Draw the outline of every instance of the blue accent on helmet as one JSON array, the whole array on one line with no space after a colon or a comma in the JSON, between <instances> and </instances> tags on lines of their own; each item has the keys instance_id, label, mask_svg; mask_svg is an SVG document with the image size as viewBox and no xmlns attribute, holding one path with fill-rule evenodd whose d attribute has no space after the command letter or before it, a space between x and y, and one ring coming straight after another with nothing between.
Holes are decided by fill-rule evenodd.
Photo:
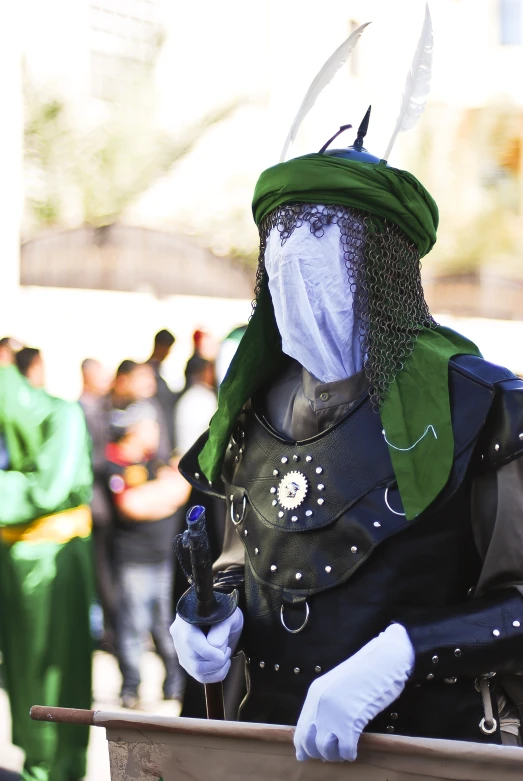
<instances>
[{"instance_id":1,"label":"blue accent on helmet","mask_svg":"<svg viewBox=\"0 0 523 781\"><path fill-rule=\"evenodd\" d=\"M363 162L375 164L382 162L382 160L368 152L364 147L357 149L354 145L347 148L327 150L323 153L325 155Z\"/></svg>"}]
</instances>

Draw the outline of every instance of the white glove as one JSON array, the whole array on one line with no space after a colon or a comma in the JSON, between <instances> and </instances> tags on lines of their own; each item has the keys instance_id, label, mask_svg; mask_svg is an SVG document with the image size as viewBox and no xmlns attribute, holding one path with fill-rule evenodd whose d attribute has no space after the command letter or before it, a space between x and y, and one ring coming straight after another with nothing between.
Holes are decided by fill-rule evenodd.
<instances>
[{"instance_id":1,"label":"white glove","mask_svg":"<svg viewBox=\"0 0 523 781\"><path fill-rule=\"evenodd\" d=\"M198 627L187 623L178 615L170 628L170 632L182 667L199 682L204 684L222 681L226 676L231 665L230 658L236 647L243 628L243 615L241 609L237 607L233 614L227 619L211 627L207 635Z\"/></svg>"},{"instance_id":2,"label":"white glove","mask_svg":"<svg viewBox=\"0 0 523 781\"><path fill-rule=\"evenodd\" d=\"M295 730L294 741L297 760L302 761L312 757L329 761L356 760L359 736L366 725L401 694L414 666L414 650L405 628L398 624L392 624L385 631L368 643L349 659L314 681L310 687Z\"/></svg>"}]
</instances>

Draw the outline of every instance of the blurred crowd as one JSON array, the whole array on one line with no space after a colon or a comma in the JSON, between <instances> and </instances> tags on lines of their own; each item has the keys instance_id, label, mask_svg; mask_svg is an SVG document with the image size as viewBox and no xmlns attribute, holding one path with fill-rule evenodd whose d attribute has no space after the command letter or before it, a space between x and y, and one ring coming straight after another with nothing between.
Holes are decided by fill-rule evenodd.
<instances>
[{"instance_id":1,"label":"blurred crowd","mask_svg":"<svg viewBox=\"0 0 523 781\"><path fill-rule=\"evenodd\" d=\"M150 358L142 364L124 357L113 376L95 357L86 357L81 366L83 387L79 400L89 435L93 482L92 498L90 503L96 596L91 608L91 632L99 648L116 656L122 674L121 705L126 708L139 708L140 661L144 651L152 645L165 665L164 699L183 701L187 683L169 634L177 599L188 586L183 570L176 563L172 542L176 534L183 530L186 510L200 499L178 472L179 459L206 429L217 405L217 389L226 372L245 327L239 327L220 345L207 331L197 330L193 335L193 353L186 364L184 389L175 393L163 377L162 367L175 345L175 336L167 330L160 330L154 338ZM0 339L0 366L13 365L33 389L45 389L45 361L39 349L23 345L11 338ZM223 509L217 504L207 507L208 526L215 557L219 554L224 526ZM184 715L204 716L200 695L192 696L188 690ZM0 426L0 469L10 470L9 448Z\"/></svg>"}]
</instances>

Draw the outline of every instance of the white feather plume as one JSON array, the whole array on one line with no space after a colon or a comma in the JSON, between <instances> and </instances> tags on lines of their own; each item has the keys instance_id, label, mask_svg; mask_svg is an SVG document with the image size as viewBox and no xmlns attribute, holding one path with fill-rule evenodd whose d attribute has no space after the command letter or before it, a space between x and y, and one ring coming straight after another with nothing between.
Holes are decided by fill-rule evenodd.
<instances>
[{"instance_id":1,"label":"white feather plume","mask_svg":"<svg viewBox=\"0 0 523 781\"><path fill-rule=\"evenodd\" d=\"M397 137L398 133L409 130L414 127L424 110L430 88L430 84L432 69L433 43L433 34L430 11L427 3L424 21L420 37L406 81L400 110L394 130L384 156L387 161Z\"/></svg>"},{"instance_id":2,"label":"white feather plume","mask_svg":"<svg viewBox=\"0 0 523 781\"><path fill-rule=\"evenodd\" d=\"M358 27L334 52L327 60L313 80L304 98L296 116L292 124L281 154L280 162L284 161L290 145L294 140L301 125L304 119L311 109L324 88L329 84L339 69L347 62L363 31L370 22L367 22Z\"/></svg>"}]
</instances>

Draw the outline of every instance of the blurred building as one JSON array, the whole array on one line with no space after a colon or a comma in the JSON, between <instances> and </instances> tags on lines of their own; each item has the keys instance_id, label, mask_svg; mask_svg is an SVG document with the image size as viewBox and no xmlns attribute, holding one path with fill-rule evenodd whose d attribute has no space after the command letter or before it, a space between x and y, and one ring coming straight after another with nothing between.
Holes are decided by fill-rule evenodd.
<instances>
[{"instance_id":1,"label":"blurred building","mask_svg":"<svg viewBox=\"0 0 523 781\"><path fill-rule=\"evenodd\" d=\"M427 261L425 287L433 311L496 318L521 319L523 311L523 161L523 88L519 74L523 73L523 3L518 0L491 0L485 2L458 1L434 4L436 16L446 4L448 16L442 25L448 37L439 56L442 66L438 69L426 119L407 158L412 167L428 185L440 206L441 218L438 245Z\"/></svg>"},{"instance_id":2,"label":"blurred building","mask_svg":"<svg viewBox=\"0 0 523 781\"><path fill-rule=\"evenodd\" d=\"M101 114L96 102L111 100L139 78L141 67L153 60L155 51L163 33L163 10L166 0L49 0L44 4L36 0L22 0L24 19L23 51L28 77L40 87L68 100L74 107L77 117L83 121Z\"/></svg>"},{"instance_id":3,"label":"blurred building","mask_svg":"<svg viewBox=\"0 0 523 781\"><path fill-rule=\"evenodd\" d=\"M318 150L342 123L357 125L370 103L373 108L367 147L383 155L395 123L403 86L424 17L424 0L330 0L326 13L304 0L227 0L186 3L160 0L23 0L17 4L20 37L4 33L14 44L2 50L6 106L4 163L13 174L6 192L4 243L14 286L18 277L16 240L19 226L21 112L20 81L12 76L23 54L26 109L26 200L21 263L22 298L9 320L0 306L0 334L10 332L51 352L49 376L55 389L64 381L58 366L65 350L73 363L89 352L114 363L121 353L147 358L150 329L165 325L187 336L188 351L191 328L204 325L220 335L248 318L252 278L236 257L255 259L257 238L249 204L258 173L278 161L283 142L302 98L318 68L346 36L361 23L372 20L347 67L342 68L304 122L290 155ZM435 38L434 69L428 108L415 130L399 137L389 163L414 171L434 195L442 211L438 244L424 264L425 284L433 312L522 319L523 127L523 0L431 0ZM59 305L67 314L69 329L58 331ZM117 345L106 338L116 322L120 326ZM183 347L177 352L177 375L185 356ZM211 114L222 111L225 120L216 123ZM158 152L165 148L170 156L167 163ZM79 310L85 321L73 322ZM352 130L343 139L352 143Z\"/></svg>"},{"instance_id":4,"label":"blurred building","mask_svg":"<svg viewBox=\"0 0 523 781\"><path fill-rule=\"evenodd\" d=\"M133 140L124 135L130 170L147 154L143 147L154 145L145 116L174 139L211 110L236 100L238 109L228 118L205 131L191 153L164 175L151 178L150 185L135 193L115 219L132 225L198 235L198 241L221 254L252 254L257 239L248 208L258 172L277 161L282 144L302 96L319 66L346 35L364 21L372 21L347 67L342 69L305 121L291 155L318 149L341 123L358 123L370 102L374 106L367 146L382 155L394 125L405 78L423 19L423 0L330 0L328 15L320 19L298 0L269 0L251 5L238 0L184 4L158 0L26 0L25 60L30 81L67 102L72 122L87 136L106 120L116 103L136 89L135 101L147 101L122 119L136 126ZM522 249L523 191L522 153L523 121L523 23L522 0L438 0L431 5L436 45L429 107L416 129L398 138L390 163L409 168L427 184L441 208L440 240L426 267L428 295L435 309L513 317L523 308L518 285L505 295L506 280L519 279L518 260ZM89 172L102 157L99 147L87 145L81 155L91 178L89 198L69 192L62 214L67 227L78 228L86 212L86 201L100 200L115 180L127 184L121 162L99 181ZM22 279L43 281L48 259L37 273L34 243L23 251ZM114 263L126 263L112 252L112 269L98 278L115 279ZM139 89L147 72L154 72L145 98ZM482 293L485 284L499 288L500 296ZM77 274L79 286L86 274ZM136 184L129 176L128 190Z\"/></svg>"},{"instance_id":5,"label":"blurred building","mask_svg":"<svg viewBox=\"0 0 523 781\"><path fill-rule=\"evenodd\" d=\"M161 111L163 102L169 100L169 85L151 99L144 91L144 84L156 90L159 53L169 37L169 27L173 22L168 3L161 0L49 0L44 10L38 0L25 0L28 21L25 38L26 87L29 119L35 116L33 134L50 148L45 160L62 155L30 180L36 214L26 219L21 265L21 284L28 285L150 292L164 296L175 294L251 298L254 277L241 263L218 257L192 240L173 233L141 227L144 221L139 214L130 219L135 225L120 225L125 216L121 207L122 189L134 192L136 185L132 178L136 150L147 166L148 149L142 150L139 139L144 127L134 125L142 113ZM125 144L130 134L138 138L138 150L130 143L123 167L111 145ZM131 110L121 121L127 124L120 136L111 137L115 114ZM61 190L56 197L60 214L56 225L52 225L53 190ZM108 213L95 224L88 218L105 206ZM213 106L205 97L197 108L201 114ZM144 130L144 144L154 146L149 127ZM54 106L57 117L45 123ZM113 170L106 158L113 153ZM179 133L179 127L171 127L172 135ZM177 123L188 122L182 115Z\"/></svg>"},{"instance_id":6,"label":"blurred building","mask_svg":"<svg viewBox=\"0 0 523 781\"><path fill-rule=\"evenodd\" d=\"M219 257L182 235L126 225L113 224L98 228L86 226L75 229L50 233L24 242L21 254L21 285L33 286L150 293L162 298L171 295L205 296L230 299L251 299L254 285L254 273L242 264L227 257Z\"/></svg>"},{"instance_id":7,"label":"blurred building","mask_svg":"<svg viewBox=\"0 0 523 781\"><path fill-rule=\"evenodd\" d=\"M89 28L89 88L91 97L103 100L113 100L123 89L127 89L140 79L142 68L153 62L157 48L164 35L160 0L92 0L89 4L90 19Z\"/></svg>"},{"instance_id":8,"label":"blurred building","mask_svg":"<svg viewBox=\"0 0 523 781\"><path fill-rule=\"evenodd\" d=\"M3 118L0 139L0 167L2 174L0 185L0 239L1 255L0 306L0 332L6 336L9 332L1 327L4 321L6 329L17 308L17 296L19 277L20 232L23 200L22 183L22 163L23 151L22 146L23 128L21 51L22 17L18 5L14 4L6 9L4 21L0 29L0 80L2 95Z\"/></svg>"}]
</instances>

